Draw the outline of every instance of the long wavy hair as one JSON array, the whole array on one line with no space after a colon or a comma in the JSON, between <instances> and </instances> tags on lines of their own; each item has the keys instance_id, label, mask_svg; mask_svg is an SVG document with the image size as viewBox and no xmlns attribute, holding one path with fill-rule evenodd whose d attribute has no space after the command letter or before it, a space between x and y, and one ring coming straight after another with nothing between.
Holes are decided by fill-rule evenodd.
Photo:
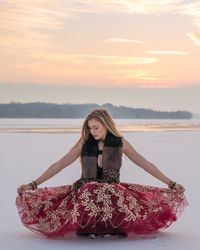
<instances>
[{"instance_id":1,"label":"long wavy hair","mask_svg":"<svg viewBox=\"0 0 200 250\"><path fill-rule=\"evenodd\" d=\"M108 131L117 137L123 138L121 137L123 137L120 133L116 127L116 126L111 116L106 109L100 108L96 109L95 109L89 113L86 117L82 127L82 134L80 140L84 141L84 143L88 139L90 134L90 130L88 126L88 121L92 119L94 119L100 122L107 130Z\"/></svg>"}]
</instances>

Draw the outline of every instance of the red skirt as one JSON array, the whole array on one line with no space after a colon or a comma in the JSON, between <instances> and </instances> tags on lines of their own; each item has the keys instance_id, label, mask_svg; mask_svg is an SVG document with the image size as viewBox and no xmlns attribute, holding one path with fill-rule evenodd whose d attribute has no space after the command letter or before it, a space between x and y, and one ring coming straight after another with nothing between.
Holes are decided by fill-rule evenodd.
<instances>
[{"instance_id":1,"label":"red skirt","mask_svg":"<svg viewBox=\"0 0 200 250\"><path fill-rule=\"evenodd\" d=\"M184 195L174 191L164 188L134 184L123 183L115 184L91 182L82 185L78 191L74 191L71 184L59 187L39 188L34 191L28 191L16 197L16 204L19 215L24 226L33 231L44 235L48 237L64 236L70 231L74 231L78 234L97 233L119 233L127 234L131 232L138 234L148 234L168 227L172 222L176 221L178 217L188 203Z\"/></svg>"}]
</instances>

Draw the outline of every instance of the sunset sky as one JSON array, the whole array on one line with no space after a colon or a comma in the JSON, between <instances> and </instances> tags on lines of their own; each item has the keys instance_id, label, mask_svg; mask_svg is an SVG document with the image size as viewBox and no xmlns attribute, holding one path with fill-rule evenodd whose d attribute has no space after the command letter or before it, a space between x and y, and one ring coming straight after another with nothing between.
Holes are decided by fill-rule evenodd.
<instances>
[{"instance_id":1,"label":"sunset sky","mask_svg":"<svg viewBox=\"0 0 200 250\"><path fill-rule=\"evenodd\" d=\"M108 102L118 105L151 108L159 110L169 110L186 109L193 112L200 112L200 10L200 1L164 0L79 0L0 0L0 103L7 103L11 101L27 102L38 101L62 103L84 103L95 102L100 104Z\"/></svg>"}]
</instances>

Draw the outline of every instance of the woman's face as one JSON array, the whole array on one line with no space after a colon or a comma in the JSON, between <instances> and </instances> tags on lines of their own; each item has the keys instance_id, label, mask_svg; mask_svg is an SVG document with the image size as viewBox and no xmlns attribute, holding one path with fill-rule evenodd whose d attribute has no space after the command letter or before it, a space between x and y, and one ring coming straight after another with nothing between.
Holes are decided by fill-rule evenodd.
<instances>
[{"instance_id":1,"label":"woman's face","mask_svg":"<svg viewBox=\"0 0 200 250\"><path fill-rule=\"evenodd\" d=\"M106 134L107 130L102 123L95 119L91 119L88 121L88 125L90 132L95 139L95 140L104 139L105 139Z\"/></svg>"}]
</instances>

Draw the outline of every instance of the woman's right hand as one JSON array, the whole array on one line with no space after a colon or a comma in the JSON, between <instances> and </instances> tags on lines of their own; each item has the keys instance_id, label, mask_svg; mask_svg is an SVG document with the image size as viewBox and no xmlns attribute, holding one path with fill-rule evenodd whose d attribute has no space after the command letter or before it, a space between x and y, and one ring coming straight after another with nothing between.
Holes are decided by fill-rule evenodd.
<instances>
[{"instance_id":1,"label":"woman's right hand","mask_svg":"<svg viewBox=\"0 0 200 250\"><path fill-rule=\"evenodd\" d=\"M29 184L23 184L25 185L21 185L17 190L18 194L21 194L28 190L31 190L31 188Z\"/></svg>"}]
</instances>

